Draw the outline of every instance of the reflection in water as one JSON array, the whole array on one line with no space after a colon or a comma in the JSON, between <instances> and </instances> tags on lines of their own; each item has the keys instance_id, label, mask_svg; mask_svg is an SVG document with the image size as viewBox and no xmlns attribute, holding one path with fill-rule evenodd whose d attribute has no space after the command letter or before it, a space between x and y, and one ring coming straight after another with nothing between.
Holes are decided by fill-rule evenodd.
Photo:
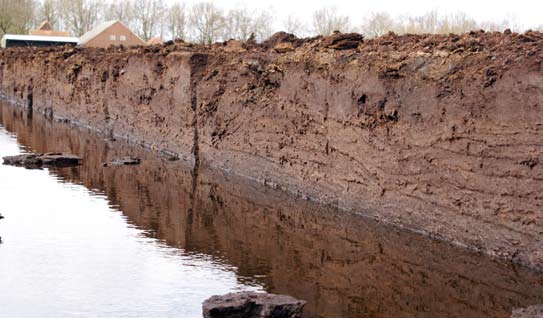
<instances>
[{"instance_id":1,"label":"reflection in water","mask_svg":"<svg viewBox=\"0 0 543 318\"><path fill-rule=\"evenodd\" d=\"M0 317L201 317L201 301L212 295L247 289L261 289L255 281L238 275L235 267L209 255L172 248L148 235L146 229L127 224L127 218L116 208L112 207L107 197L100 191L90 192L86 187L77 184L90 172L84 167L57 171L29 170L0 165L0 211L6 218L0 222L0 233L5 243L0 246ZM14 136L8 134L2 126L14 132L20 132L20 142L52 137L40 126L25 126L14 117L11 109L2 108L0 114L0 157L20 152ZM30 149L47 149L48 142L28 143L24 146ZM65 182L63 173L73 177L75 182Z\"/></svg>"},{"instance_id":2,"label":"reflection in water","mask_svg":"<svg viewBox=\"0 0 543 318\"><path fill-rule=\"evenodd\" d=\"M61 273L58 284L72 284L70 297L88 299L88 306L105 305L97 300L95 286L101 286L102 297L111 299L107 310L116 310L115 314L155 308L173 308L182 313L184 307L200 307L198 296L205 294L201 290L219 293L224 289L261 285L270 292L288 294L308 301L305 317L509 317L512 309L543 302L543 275L500 262L359 217L291 198L284 194L220 173L202 169L194 181L190 169L179 162L170 162L122 142L106 142L88 132L75 130L64 124L48 122L41 118L28 119L21 111L8 106L0 106L0 124L17 136L17 141L32 151L67 151L84 157L84 166L75 168L48 171L66 184L42 184L48 189L42 193L32 184L22 197L48 206L50 201L71 196L77 209L65 216L71 219L53 222L41 220L54 218L55 210L40 209L41 218L23 223L37 229L46 226L52 243L23 240L18 247L14 237L23 231L17 227L4 235L10 243L0 247L0 277L12 278L4 262L4 249L11 244L21 252L10 263L29 262L24 266L30 273L41 267L34 253L25 258L26 245L42 246L44 255L56 255L53 243L69 244L81 259L50 259ZM137 155L143 159L142 165L134 167L101 167L103 162L126 155ZM19 187L8 192L14 195L20 193L30 178L44 178L44 173L19 169L7 178L19 178ZM9 294L21 304L29 286L22 286ZM36 217L34 213L22 208L23 213L10 212L9 219ZM125 286L115 282L129 274L131 280L142 284ZM66 271L66 263L93 277L82 279L81 273ZM123 214L105 213L105 200ZM63 297L64 285L45 288ZM99 240L81 246L79 235ZM25 273L30 279L40 286L40 275ZM63 235L77 238L71 243L57 240ZM134 297L150 297L142 304L130 300ZM56 303L57 310L64 310L66 303ZM40 288L35 288L32 295L40 298ZM2 175L2 188L10 188ZM4 303L4 292L0 291L0 304ZM11 227L6 223L0 229L4 232ZM124 219L135 228L124 226ZM91 198L84 189L92 189ZM86 268L86 261L96 268ZM8 210L2 201L0 208Z\"/></svg>"}]
</instances>

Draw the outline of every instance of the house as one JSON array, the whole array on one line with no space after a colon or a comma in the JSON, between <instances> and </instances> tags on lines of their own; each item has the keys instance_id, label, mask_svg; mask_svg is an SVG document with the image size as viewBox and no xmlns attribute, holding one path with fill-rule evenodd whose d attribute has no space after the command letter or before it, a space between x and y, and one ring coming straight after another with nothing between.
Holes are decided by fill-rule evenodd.
<instances>
[{"instance_id":1,"label":"house","mask_svg":"<svg viewBox=\"0 0 543 318\"><path fill-rule=\"evenodd\" d=\"M7 34L2 37L0 44L1 48L12 47L23 47L36 46L40 47L49 46L62 46L67 45L76 46L80 39L70 36L69 32L52 30L54 29L47 20L40 24L40 25L37 29L30 31L29 35L21 35Z\"/></svg>"},{"instance_id":2,"label":"house","mask_svg":"<svg viewBox=\"0 0 543 318\"><path fill-rule=\"evenodd\" d=\"M79 40L79 45L82 47L97 47L106 48L112 45L135 46L147 44L120 21L108 21L97 26L82 36Z\"/></svg>"},{"instance_id":3,"label":"house","mask_svg":"<svg viewBox=\"0 0 543 318\"><path fill-rule=\"evenodd\" d=\"M0 42L0 46L3 48L14 47L28 47L33 46L38 47L57 46L61 46L68 45L75 46L79 43L79 39L74 37L58 36L52 36L30 35L23 35L5 34L2 38Z\"/></svg>"},{"instance_id":4,"label":"house","mask_svg":"<svg viewBox=\"0 0 543 318\"><path fill-rule=\"evenodd\" d=\"M68 37L70 36L69 32L65 31L58 31L54 30L49 22L50 21L44 20L36 29L29 32L30 35L47 36L61 36Z\"/></svg>"}]
</instances>

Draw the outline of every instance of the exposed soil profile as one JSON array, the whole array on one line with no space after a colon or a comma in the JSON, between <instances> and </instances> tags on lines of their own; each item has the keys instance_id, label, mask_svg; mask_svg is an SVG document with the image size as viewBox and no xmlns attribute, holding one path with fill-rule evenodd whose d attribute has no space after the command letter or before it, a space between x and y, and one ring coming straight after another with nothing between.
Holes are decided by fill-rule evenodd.
<instances>
[{"instance_id":1,"label":"exposed soil profile","mask_svg":"<svg viewBox=\"0 0 543 318\"><path fill-rule=\"evenodd\" d=\"M204 165L225 170L313 200L363 214L375 219L407 228L533 267L543 268L543 142L543 34L534 31L521 34L472 32L464 35L389 35L366 41L358 34L336 34L324 38L298 39L292 35L280 33L261 44L231 41L207 47L179 42L168 42L161 46L101 49L9 49L0 52L0 86L5 98L52 118L67 120L146 145L199 166Z\"/></svg>"}]
</instances>

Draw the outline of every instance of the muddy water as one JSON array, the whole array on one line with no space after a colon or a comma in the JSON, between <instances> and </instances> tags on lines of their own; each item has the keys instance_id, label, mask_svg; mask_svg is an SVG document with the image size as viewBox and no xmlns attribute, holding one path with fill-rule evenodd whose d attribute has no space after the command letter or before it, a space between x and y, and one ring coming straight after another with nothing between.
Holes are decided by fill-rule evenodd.
<instances>
[{"instance_id":1,"label":"muddy water","mask_svg":"<svg viewBox=\"0 0 543 318\"><path fill-rule=\"evenodd\" d=\"M0 247L0 317L200 317L200 302L210 295L236 290L254 289L287 294L307 300L306 317L509 317L513 308L543 303L543 275L394 228L381 225L358 216L346 214L255 185L227 174L201 169L196 178L182 163L169 161L127 143L106 141L91 132L73 129L68 124L51 122L35 115L33 119L12 106L0 105L0 156L29 151L67 151L84 157L84 164L77 168L33 170L0 166L0 211L6 218L0 222L0 233L4 242ZM125 155L137 155L143 159L142 165L134 167L101 167L102 162Z\"/></svg>"}]
</instances>

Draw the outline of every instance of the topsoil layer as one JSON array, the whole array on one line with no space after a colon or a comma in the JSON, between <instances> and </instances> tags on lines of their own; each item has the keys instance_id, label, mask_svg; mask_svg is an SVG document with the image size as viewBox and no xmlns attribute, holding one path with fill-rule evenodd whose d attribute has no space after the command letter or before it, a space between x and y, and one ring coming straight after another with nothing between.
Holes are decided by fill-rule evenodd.
<instances>
[{"instance_id":1,"label":"topsoil layer","mask_svg":"<svg viewBox=\"0 0 543 318\"><path fill-rule=\"evenodd\" d=\"M193 163L196 171L200 163L220 168L314 200L333 205L534 267L543 268L543 110L543 34L534 31L521 34L472 32L464 35L389 35L367 41L357 34L337 34L323 38L300 39L282 32L261 44L233 41L207 46L175 42L141 48L82 49L64 48L3 50L0 54L0 87L5 98L54 118L60 118L95 128L108 134L139 142Z\"/></svg>"}]
</instances>

